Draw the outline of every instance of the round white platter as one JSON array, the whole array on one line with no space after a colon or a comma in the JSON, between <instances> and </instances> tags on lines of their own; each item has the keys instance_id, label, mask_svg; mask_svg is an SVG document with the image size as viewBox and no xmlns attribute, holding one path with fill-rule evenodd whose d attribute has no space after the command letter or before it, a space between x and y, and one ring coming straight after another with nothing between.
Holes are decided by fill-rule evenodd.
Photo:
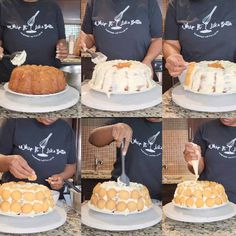
<instances>
[{"instance_id":1,"label":"round white platter","mask_svg":"<svg viewBox=\"0 0 236 236\"><path fill-rule=\"evenodd\" d=\"M6 91L2 87L0 90L0 106L6 109L19 112L34 113L39 113L52 112L61 110L69 108L73 106L78 103L79 99L79 91L72 87L68 86L68 88L64 93L55 95L56 96L36 97L30 97L13 94L10 93Z\"/></svg>"},{"instance_id":2,"label":"round white platter","mask_svg":"<svg viewBox=\"0 0 236 236\"><path fill-rule=\"evenodd\" d=\"M91 89L88 83L87 83L82 86L82 97L81 102L85 105L92 108L100 110L109 111L119 112L126 111L132 111L149 108L157 105L162 102L162 87L159 85L156 86L149 91L131 94L113 94L109 97L104 93L98 92Z\"/></svg>"},{"instance_id":3,"label":"round white platter","mask_svg":"<svg viewBox=\"0 0 236 236\"><path fill-rule=\"evenodd\" d=\"M123 215L114 215L103 213L97 212L90 209L89 208L88 203L86 203L82 205L82 223L90 227L101 230L116 231L130 231L142 229L158 224L161 221L162 217L162 211L158 204L154 204L153 207L146 211L141 214L134 214L125 216Z\"/></svg>"},{"instance_id":4,"label":"round white platter","mask_svg":"<svg viewBox=\"0 0 236 236\"><path fill-rule=\"evenodd\" d=\"M226 205L219 208L211 209L195 210L197 209L185 209L178 207L174 206L173 203L169 203L164 206L163 209L164 214L169 218L173 220L184 222L197 223L206 223L219 221L228 219L236 215L236 206L235 204L230 202L230 203Z\"/></svg>"},{"instance_id":5,"label":"round white platter","mask_svg":"<svg viewBox=\"0 0 236 236\"><path fill-rule=\"evenodd\" d=\"M181 107L191 110L195 111L204 112L224 112L235 111L236 109L236 94L225 95L221 96L215 96L198 94L187 91L180 85L176 87L175 87L172 92L172 98L175 103Z\"/></svg>"},{"instance_id":6,"label":"round white platter","mask_svg":"<svg viewBox=\"0 0 236 236\"><path fill-rule=\"evenodd\" d=\"M0 215L0 232L4 233L15 234L21 234L36 233L43 232L58 228L59 227L65 223L66 219L66 213L65 209L58 206L56 206L54 210L48 214L35 217L31 217L25 218L27 217L19 218L13 217Z\"/></svg>"}]
</instances>

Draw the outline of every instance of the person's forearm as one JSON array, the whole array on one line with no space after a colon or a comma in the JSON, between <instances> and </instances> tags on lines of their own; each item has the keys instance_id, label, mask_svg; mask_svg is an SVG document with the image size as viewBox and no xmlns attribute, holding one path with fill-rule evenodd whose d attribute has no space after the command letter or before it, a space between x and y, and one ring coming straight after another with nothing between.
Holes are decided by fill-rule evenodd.
<instances>
[{"instance_id":1,"label":"person's forearm","mask_svg":"<svg viewBox=\"0 0 236 236\"><path fill-rule=\"evenodd\" d=\"M5 172L9 171L9 168L10 160L7 156L0 154L0 172Z\"/></svg>"},{"instance_id":2,"label":"person's forearm","mask_svg":"<svg viewBox=\"0 0 236 236\"><path fill-rule=\"evenodd\" d=\"M96 128L90 135L89 138L89 142L93 145L99 147L103 147L110 144L113 140L112 129L113 131L113 125L108 125L108 126Z\"/></svg>"},{"instance_id":3,"label":"person's forearm","mask_svg":"<svg viewBox=\"0 0 236 236\"><path fill-rule=\"evenodd\" d=\"M59 174L61 175L59 176L62 176L63 180L69 179L70 178L75 174L76 170L76 164L67 164L63 172Z\"/></svg>"},{"instance_id":4,"label":"person's forearm","mask_svg":"<svg viewBox=\"0 0 236 236\"><path fill-rule=\"evenodd\" d=\"M160 38L156 38L152 39L152 40L146 55L143 61L144 62L150 64L162 51L162 39Z\"/></svg>"},{"instance_id":5,"label":"person's forearm","mask_svg":"<svg viewBox=\"0 0 236 236\"><path fill-rule=\"evenodd\" d=\"M181 50L179 45L177 44L179 43L174 42L176 43L172 43L168 40L167 40L163 42L163 54L165 59L166 59L171 55L176 54L180 54L180 50Z\"/></svg>"},{"instance_id":6,"label":"person's forearm","mask_svg":"<svg viewBox=\"0 0 236 236\"><path fill-rule=\"evenodd\" d=\"M198 173L199 175L203 172L204 168L204 160L202 156L199 160ZM195 174L194 171L193 166L190 164L188 164L188 168L191 173Z\"/></svg>"}]
</instances>

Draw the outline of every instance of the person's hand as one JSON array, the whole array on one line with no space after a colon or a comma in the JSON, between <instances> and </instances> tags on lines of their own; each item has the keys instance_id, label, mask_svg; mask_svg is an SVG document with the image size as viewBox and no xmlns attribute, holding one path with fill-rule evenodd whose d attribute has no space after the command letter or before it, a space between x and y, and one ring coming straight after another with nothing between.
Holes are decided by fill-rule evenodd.
<instances>
[{"instance_id":1,"label":"person's hand","mask_svg":"<svg viewBox=\"0 0 236 236\"><path fill-rule=\"evenodd\" d=\"M198 160L201 156L201 150L200 146L197 145L190 142L189 142L185 144L184 157L185 161L189 164L192 165L192 161L194 160Z\"/></svg>"},{"instance_id":2,"label":"person's hand","mask_svg":"<svg viewBox=\"0 0 236 236\"><path fill-rule=\"evenodd\" d=\"M35 175L35 173L34 171L28 164L25 160L24 158L23 158L19 155L12 155L10 156L9 157L9 172L15 177L19 179L26 179L34 175Z\"/></svg>"},{"instance_id":3,"label":"person's hand","mask_svg":"<svg viewBox=\"0 0 236 236\"><path fill-rule=\"evenodd\" d=\"M126 124L122 123L118 123L114 125L113 124L112 135L114 140L115 140L117 148L119 148L120 147L123 140L125 139L125 142L123 152L124 156L127 152L128 148L131 141L133 132L131 128L131 127Z\"/></svg>"},{"instance_id":4,"label":"person's hand","mask_svg":"<svg viewBox=\"0 0 236 236\"><path fill-rule=\"evenodd\" d=\"M178 54L171 54L166 60L166 68L168 69L169 73L172 77L177 77L187 68L188 64L183 58L182 55Z\"/></svg>"},{"instance_id":5,"label":"person's hand","mask_svg":"<svg viewBox=\"0 0 236 236\"><path fill-rule=\"evenodd\" d=\"M66 58L67 58L68 54L68 50L67 46L66 41L62 41L58 42L58 43L56 47L56 58L60 60L62 60Z\"/></svg>"},{"instance_id":6,"label":"person's hand","mask_svg":"<svg viewBox=\"0 0 236 236\"><path fill-rule=\"evenodd\" d=\"M0 61L3 57L4 54L4 50L1 46L0 48Z\"/></svg>"},{"instance_id":7,"label":"person's hand","mask_svg":"<svg viewBox=\"0 0 236 236\"><path fill-rule=\"evenodd\" d=\"M49 182L49 183L52 189L57 190L59 190L63 187L64 181L63 177L59 174L54 174L56 175L53 175L46 180Z\"/></svg>"},{"instance_id":8,"label":"person's hand","mask_svg":"<svg viewBox=\"0 0 236 236\"><path fill-rule=\"evenodd\" d=\"M78 56L80 55L82 50L85 51L86 51L87 48L85 43L81 36L79 36L75 44L74 52L76 56L77 54Z\"/></svg>"}]
</instances>

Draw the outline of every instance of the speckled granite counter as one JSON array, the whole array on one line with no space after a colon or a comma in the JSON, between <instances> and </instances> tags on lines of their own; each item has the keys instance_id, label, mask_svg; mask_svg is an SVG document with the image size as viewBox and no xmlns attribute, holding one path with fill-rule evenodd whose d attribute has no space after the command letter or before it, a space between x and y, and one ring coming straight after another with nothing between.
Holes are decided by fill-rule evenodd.
<instances>
[{"instance_id":1,"label":"speckled granite counter","mask_svg":"<svg viewBox=\"0 0 236 236\"><path fill-rule=\"evenodd\" d=\"M236 234L236 217L223 221L215 222L211 223L199 224L188 223L180 222L168 219L164 215L162 225L162 235L165 236L200 236L198 235L204 236L208 236L212 235L217 236L235 236Z\"/></svg>"},{"instance_id":2,"label":"speckled granite counter","mask_svg":"<svg viewBox=\"0 0 236 236\"><path fill-rule=\"evenodd\" d=\"M151 227L141 230L126 232L114 232L98 230L91 228L88 227L82 224L81 227L81 236L146 236L144 235L151 236L162 236L161 225L160 223L156 225L152 227Z\"/></svg>"},{"instance_id":3,"label":"speckled granite counter","mask_svg":"<svg viewBox=\"0 0 236 236\"><path fill-rule=\"evenodd\" d=\"M77 118L81 117L81 108L80 101L79 103L70 108L55 112L43 113L30 113L16 112L8 110L4 108L0 107L0 118L29 118L42 117L65 118ZM3 86L3 84L0 84L0 90Z\"/></svg>"},{"instance_id":4,"label":"speckled granite counter","mask_svg":"<svg viewBox=\"0 0 236 236\"><path fill-rule=\"evenodd\" d=\"M223 117L227 118L228 117L235 118L236 116L236 111L232 112L213 113L199 112L188 110L180 107L173 102L171 96L173 88L170 88L163 96L163 118L207 118L218 118Z\"/></svg>"},{"instance_id":5,"label":"speckled granite counter","mask_svg":"<svg viewBox=\"0 0 236 236\"><path fill-rule=\"evenodd\" d=\"M43 233L29 234L25 234L23 235L32 236L73 236L80 236L81 234L80 235L81 230L80 215L74 211L71 207L65 205L65 206L67 213L67 219L64 225L56 229L48 231ZM7 236L18 235L18 234L6 234L0 233L1 236ZM22 234L19 234L20 235L18 236L22 236Z\"/></svg>"},{"instance_id":6,"label":"speckled granite counter","mask_svg":"<svg viewBox=\"0 0 236 236\"><path fill-rule=\"evenodd\" d=\"M161 117L162 115L162 106L160 103L160 105L145 109L136 111L124 112L114 112L97 110L92 108L86 107L88 106L81 105L82 113L81 112L82 117Z\"/></svg>"}]
</instances>

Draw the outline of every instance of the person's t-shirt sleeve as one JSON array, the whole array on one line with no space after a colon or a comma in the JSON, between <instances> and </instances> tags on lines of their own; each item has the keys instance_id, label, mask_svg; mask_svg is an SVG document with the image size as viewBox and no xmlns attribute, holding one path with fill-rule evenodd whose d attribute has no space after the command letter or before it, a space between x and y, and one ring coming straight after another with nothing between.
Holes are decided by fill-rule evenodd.
<instances>
[{"instance_id":1,"label":"person's t-shirt sleeve","mask_svg":"<svg viewBox=\"0 0 236 236\"><path fill-rule=\"evenodd\" d=\"M3 39L3 32L2 19L2 11L1 13L2 9L1 2L0 3L0 41L4 40Z\"/></svg>"},{"instance_id":2,"label":"person's t-shirt sleeve","mask_svg":"<svg viewBox=\"0 0 236 236\"><path fill-rule=\"evenodd\" d=\"M205 126L204 124L203 126L202 126L199 128L198 129L196 132L195 137L194 135L194 140L193 142L198 145L200 146L201 150L201 154L203 158L204 158L207 147L207 144L203 137Z\"/></svg>"},{"instance_id":3,"label":"person's t-shirt sleeve","mask_svg":"<svg viewBox=\"0 0 236 236\"><path fill-rule=\"evenodd\" d=\"M150 25L150 29L151 37L154 38L158 38L162 37L162 17L160 9L158 4L156 0L150 0L149 3L149 13Z\"/></svg>"},{"instance_id":4,"label":"person's t-shirt sleeve","mask_svg":"<svg viewBox=\"0 0 236 236\"><path fill-rule=\"evenodd\" d=\"M165 27L164 35L164 39L169 40L179 40L178 27L178 25L176 15L176 9L177 3L176 5L176 0L174 0L174 1L168 4L167 12L166 16Z\"/></svg>"},{"instance_id":5,"label":"person's t-shirt sleeve","mask_svg":"<svg viewBox=\"0 0 236 236\"><path fill-rule=\"evenodd\" d=\"M58 35L59 39L64 39L66 38L65 31L65 25L63 15L61 10L59 6L57 5L56 4L57 14L57 19L58 31Z\"/></svg>"},{"instance_id":6,"label":"person's t-shirt sleeve","mask_svg":"<svg viewBox=\"0 0 236 236\"><path fill-rule=\"evenodd\" d=\"M8 155L12 154L14 138L15 126L15 119L8 119L4 121L4 122L0 128L0 154L7 155Z\"/></svg>"},{"instance_id":7,"label":"person's t-shirt sleeve","mask_svg":"<svg viewBox=\"0 0 236 236\"><path fill-rule=\"evenodd\" d=\"M68 135L68 138L67 139L69 143L68 142L68 146L71 148L69 148L69 152L67 162L67 164L75 164L76 162L76 148L75 139L75 135L72 129Z\"/></svg>"},{"instance_id":8,"label":"person's t-shirt sleeve","mask_svg":"<svg viewBox=\"0 0 236 236\"><path fill-rule=\"evenodd\" d=\"M85 15L83 21L82 26L81 28L84 33L89 34L93 34L93 24L92 17L93 5L93 1L91 0L89 0L87 3Z\"/></svg>"}]
</instances>

